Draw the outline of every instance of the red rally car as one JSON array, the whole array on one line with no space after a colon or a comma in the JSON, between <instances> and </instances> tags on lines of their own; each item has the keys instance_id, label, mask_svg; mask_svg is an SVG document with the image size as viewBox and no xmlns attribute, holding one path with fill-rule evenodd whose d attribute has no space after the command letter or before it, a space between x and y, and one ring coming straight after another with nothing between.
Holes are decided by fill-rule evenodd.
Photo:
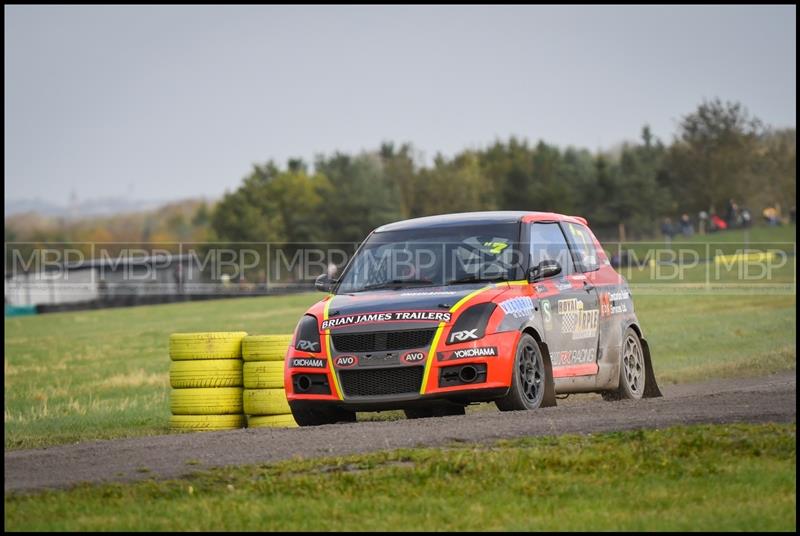
<instances>
[{"instance_id":1,"label":"red rally car","mask_svg":"<svg viewBox=\"0 0 800 536\"><path fill-rule=\"evenodd\" d=\"M301 426L354 421L358 411L404 410L408 418L462 414L469 403L494 401L500 410L524 410L555 405L557 393L601 392L607 399L661 396L652 370L649 348L634 311L631 293L625 279L612 268L605 253L583 218L552 213L497 211L432 216L391 223L374 230L360 246L339 277L320 276L315 287L330 294L310 308L299 322L286 357L285 390L294 418Z\"/></svg>"}]
</instances>

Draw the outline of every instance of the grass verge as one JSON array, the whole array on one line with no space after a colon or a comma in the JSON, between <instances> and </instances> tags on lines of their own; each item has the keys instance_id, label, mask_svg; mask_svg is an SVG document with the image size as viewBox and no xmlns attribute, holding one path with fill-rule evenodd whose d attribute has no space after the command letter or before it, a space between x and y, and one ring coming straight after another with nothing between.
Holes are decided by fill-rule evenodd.
<instances>
[{"instance_id":1,"label":"grass verge","mask_svg":"<svg viewBox=\"0 0 800 536\"><path fill-rule=\"evenodd\" d=\"M522 530L794 530L796 523L796 425L761 425L708 425L583 436L574 435L505 441L484 445L460 444L441 449L410 449L336 458L214 470L180 480L150 481L129 485L80 486L71 490L5 496L5 530L61 531L252 530Z\"/></svg>"}]
</instances>

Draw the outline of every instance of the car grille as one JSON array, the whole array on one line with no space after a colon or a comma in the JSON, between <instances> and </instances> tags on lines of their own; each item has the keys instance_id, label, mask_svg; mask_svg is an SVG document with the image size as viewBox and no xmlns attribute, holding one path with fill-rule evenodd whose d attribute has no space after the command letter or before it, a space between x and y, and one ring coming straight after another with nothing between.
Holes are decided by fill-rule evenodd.
<instances>
[{"instance_id":1,"label":"car grille","mask_svg":"<svg viewBox=\"0 0 800 536\"><path fill-rule=\"evenodd\" d=\"M415 330L380 332L337 334L332 336L333 344L336 350L340 352L362 352L385 351L422 348L430 345L435 333L435 328L425 330Z\"/></svg>"},{"instance_id":2,"label":"car grille","mask_svg":"<svg viewBox=\"0 0 800 536\"><path fill-rule=\"evenodd\" d=\"M367 370L340 370L339 375L345 396L351 397L358 396L369 396L416 393L420 390L424 372L424 366L401 367Z\"/></svg>"}]
</instances>

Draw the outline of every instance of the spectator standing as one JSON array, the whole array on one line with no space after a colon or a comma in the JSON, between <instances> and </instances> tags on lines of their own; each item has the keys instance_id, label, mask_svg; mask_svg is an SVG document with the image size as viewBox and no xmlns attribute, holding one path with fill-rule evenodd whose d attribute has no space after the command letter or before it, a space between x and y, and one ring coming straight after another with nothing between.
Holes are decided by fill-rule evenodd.
<instances>
[{"instance_id":1,"label":"spectator standing","mask_svg":"<svg viewBox=\"0 0 800 536\"><path fill-rule=\"evenodd\" d=\"M184 283L183 270L182 266L180 262L178 262L175 267L174 274L175 286L177 294L183 294L184 290Z\"/></svg>"},{"instance_id":2,"label":"spectator standing","mask_svg":"<svg viewBox=\"0 0 800 536\"><path fill-rule=\"evenodd\" d=\"M762 212L762 214L766 222L770 226L775 226L779 225L778 212L774 207L769 206L765 208Z\"/></svg>"},{"instance_id":3,"label":"spectator standing","mask_svg":"<svg viewBox=\"0 0 800 536\"><path fill-rule=\"evenodd\" d=\"M693 235L694 231L693 226L688 214L685 213L681 215L680 222L680 228L683 235L688 237Z\"/></svg>"},{"instance_id":4,"label":"spectator standing","mask_svg":"<svg viewBox=\"0 0 800 536\"><path fill-rule=\"evenodd\" d=\"M707 211L700 211L698 215L699 234L704 235L706 232L709 217Z\"/></svg>"},{"instance_id":5,"label":"spectator standing","mask_svg":"<svg viewBox=\"0 0 800 536\"><path fill-rule=\"evenodd\" d=\"M744 207L741 211L741 220L743 228L750 228L752 221L752 217L750 212L748 208Z\"/></svg>"},{"instance_id":6,"label":"spectator standing","mask_svg":"<svg viewBox=\"0 0 800 536\"><path fill-rule=\"evenodd\" d=\"M674 227L673 227L671 219L667 217L663 221L661 227L661 232L665 237L667 243L670 243L675 233Z\"/></svg>"},{"instance_id":7,"label":"spectator standing","mask_svg":"<svg viewBox=\"0 0 800 536\"><path fill-rule=\"evenodd\" d=\"M728 203L725 221L727 224L727 228L733 228L737 226L738 221L739 217L738 210L738 206L733 199L730 199Z\"/></svg>"}]
</instances>

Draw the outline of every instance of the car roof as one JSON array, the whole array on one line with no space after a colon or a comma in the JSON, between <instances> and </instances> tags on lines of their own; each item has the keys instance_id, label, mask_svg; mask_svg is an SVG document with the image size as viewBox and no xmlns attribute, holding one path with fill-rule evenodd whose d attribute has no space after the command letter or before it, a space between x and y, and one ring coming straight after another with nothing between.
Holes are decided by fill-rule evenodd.
<instances>
[{"instance_id":1,"label":"car roof","mask_svg":"<svg viewBox=\"0 0 800 536\"><path fill-rule=\"evenodd\" d=\"M481 211L479 212L469 212L429 216L405 220L387 224L377 228L374 232L380 232L442 227L447 227L474 224L493 224L512 223L521 221L562 220L586 224L586 219L549 212L521 211Z\"/></svg>"}]
</instances>

